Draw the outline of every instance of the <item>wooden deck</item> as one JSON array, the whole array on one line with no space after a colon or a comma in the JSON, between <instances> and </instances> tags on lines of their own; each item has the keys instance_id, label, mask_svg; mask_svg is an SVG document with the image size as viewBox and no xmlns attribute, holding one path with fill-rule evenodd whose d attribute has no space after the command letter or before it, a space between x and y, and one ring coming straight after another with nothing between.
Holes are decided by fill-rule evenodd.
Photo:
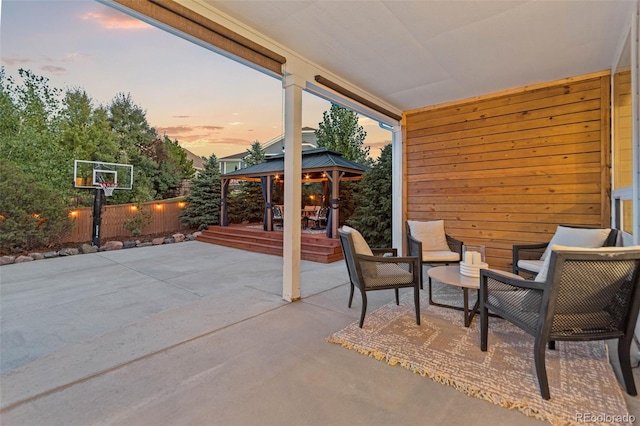
<instances>
[{"instance_id":1,"label":"wooden deck","mask_svg":"<svg viewBox=\"0 0 640 426\"><path fill-rule=\"evenodd\" d=\"M226 227L212 226L203 232L196 240L200 241L255 252L283 256L283 234L282 230L268 231L244 225L235 224ZM339 240L328 238L322 233L301 233L301 259L321 263L332 263L343 259Z\"/></svg>"}]
</instances>

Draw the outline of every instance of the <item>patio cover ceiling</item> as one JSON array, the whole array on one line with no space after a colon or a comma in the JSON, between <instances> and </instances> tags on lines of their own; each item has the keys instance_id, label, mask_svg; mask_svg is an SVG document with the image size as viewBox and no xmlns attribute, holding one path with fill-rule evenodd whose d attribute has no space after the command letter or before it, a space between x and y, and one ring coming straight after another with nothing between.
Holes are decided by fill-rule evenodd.
<instances>
[{"instance_id":1,"label":"patio cover ceiling","mask_svg":"<svg viewBox=\"0 0 640 426\"><path fill-rule=\"evenodd\" d=\"M344 158L341 154L326 148L310 149L302 152L302 164L303 182L318 181L323 179L322 174L334 171L342 172L341 180L352 180L359 179L363 173L370 169L369 167ZM268 176L283 175L284 171L284 153L267 158L265 162L241 169L222 175L222 179L258 180L262 176Z\"/></svg>"},{"instance_id":2,"label":"patio cover ceiling","mask_svg":"<svg viewBox=\"0 0 640 426\"><path fill-rule=\"evenodd\" d=\"M427 106L609 69L614 62L627 24L636 5L636 0L596 1L580 0L474 1L336 1L194 0L200 13L210 12L238 23L253 34L260 34L280 46L289 66L289 52L295 52L310 62L372 95L391 109L400 112Z\"/></svg>"}]
</instances>

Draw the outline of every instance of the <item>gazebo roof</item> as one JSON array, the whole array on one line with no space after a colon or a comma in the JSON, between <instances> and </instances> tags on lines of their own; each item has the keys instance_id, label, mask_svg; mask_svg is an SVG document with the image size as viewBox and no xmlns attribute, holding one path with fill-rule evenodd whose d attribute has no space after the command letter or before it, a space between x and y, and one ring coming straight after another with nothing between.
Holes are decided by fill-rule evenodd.
<instances>
[{"instance_id":1,"label":"gazebo roof","mask_svg":"<svg viewBox=\"0 0 640 426\"><path fill-rule=\"evenodd\" d=\"M306 150L302 152L302 171L303 175L310 175L310 179L318 179L317 174L333 170L337 170L344 173L341 179L359 178L362 174L370 169L369 167L345 158L340 153L324 148L315 148L317 149ZM284 153L268 158L265 162L241 169L222 175L222 178L233 179L245 179L252 180L263 176L284 174Z\"/></svg>"}]
</instances>

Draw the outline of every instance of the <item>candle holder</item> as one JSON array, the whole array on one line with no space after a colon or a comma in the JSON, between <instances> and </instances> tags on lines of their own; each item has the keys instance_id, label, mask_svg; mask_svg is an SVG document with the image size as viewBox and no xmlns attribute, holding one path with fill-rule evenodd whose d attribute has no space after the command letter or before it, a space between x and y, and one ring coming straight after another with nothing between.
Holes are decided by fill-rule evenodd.
<instances>
[{"instance_id":1,"label":"candle holder","mask_svg":"<svg viewBox=\"0 0 640 426\"><path fill-rule=\"evenodd\" d=\"M460 263L460 273L463 275L473 277L479 277L480 273L480 269L487 269L488 267L485 256L485 246L481 245L463 245L462 255L462 259Z\"/></svg>"}]
</instances>

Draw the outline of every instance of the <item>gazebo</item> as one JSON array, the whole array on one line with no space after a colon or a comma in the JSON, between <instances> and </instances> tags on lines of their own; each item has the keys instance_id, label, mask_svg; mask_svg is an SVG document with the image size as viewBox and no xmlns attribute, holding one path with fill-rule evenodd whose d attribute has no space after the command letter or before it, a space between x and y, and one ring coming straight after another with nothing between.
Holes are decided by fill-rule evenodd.
<instances>
[{"instance_id":1,"label":"gazebo","mask_svg":"<svg viewBox=\"0 0 640 426\"><path fill-rule=\"evenodd\" d=\"M369 167L347 159L337 152L323 148L302 151L302 182L326 182L329 192L329 211L326 235L332 238L337 238L337 233L339 221L339 181L351 181L361 179L363 173L367 171ZM221 176L221 191L222 195L221 212L221 226L228 226L227 196L230 180L239 180L260 181L262 186L262 193L265 201L264 222L264 230L273 231L272 210L272 201L271 197L273 182L284 178L284 153L267 158L265 162L225 174Z\"/></svg>"}]
</instances>

